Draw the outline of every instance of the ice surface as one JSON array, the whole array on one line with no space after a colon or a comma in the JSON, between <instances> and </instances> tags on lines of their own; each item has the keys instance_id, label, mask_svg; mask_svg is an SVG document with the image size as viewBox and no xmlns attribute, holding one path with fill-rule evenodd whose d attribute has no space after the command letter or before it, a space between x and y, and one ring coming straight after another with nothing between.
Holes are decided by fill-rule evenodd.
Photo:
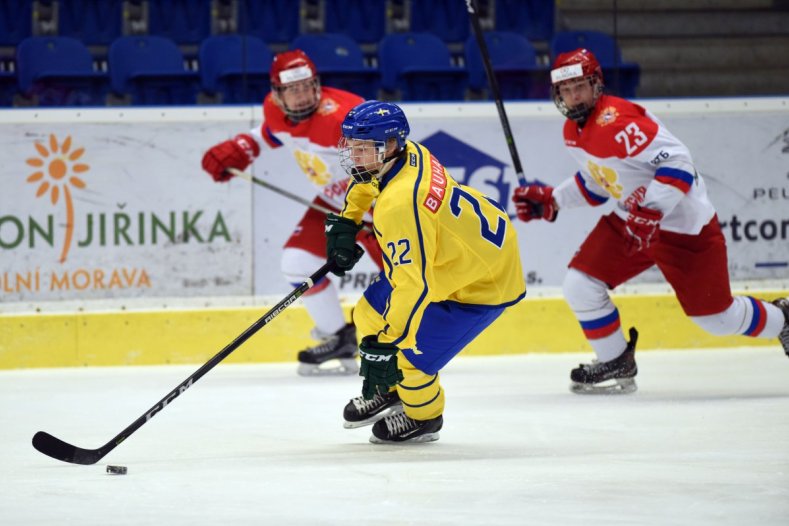
<instances>
[{"instance_id":1,"label":"ice surface","mask_svg":"<svg viewBox=\"0 0 789 526\"><path fill-rule=\"evenodd\" d=\"M432 444L389 446L368 444L369 428L343 430L340 416L345 402L360 391L360 378L302 378L295 374L296 364L219 365L95 466L78 466L58 462L33 450L30 440L41 429L80 447L95 448L108 441L200 366L178 366L0 371L0 523L7 525L163 525L278 524L581 525L789 525L789 362L778 346L769 348L640 352L637 394L604 397L572 395L567 388L570 367L591 357L571 354L456 359L441 373L448 400L441 440ZM129 466L127 476L105 474L106 464Z\"/></svg>"}]
</instances>

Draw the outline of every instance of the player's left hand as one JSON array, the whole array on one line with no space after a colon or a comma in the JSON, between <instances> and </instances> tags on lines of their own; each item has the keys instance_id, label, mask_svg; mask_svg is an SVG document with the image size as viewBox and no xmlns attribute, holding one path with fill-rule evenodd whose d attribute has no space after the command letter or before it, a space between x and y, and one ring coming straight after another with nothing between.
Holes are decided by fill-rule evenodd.
<instances>
[{"instance_id":1,"label":"player's left hand","mask_svg":"<svg viewBox=\"0 0 789 526\"><path fill-rule=\"evenodd\" d=\"M378 342L376 335L370 335L363 338L359 348L361 357L360 376L364 377L362 392L363 397L368 400L372 399L376 394L385 394L399 382L403 380L403 372L398 368L397 359L398 347L390 343Z\"/></svg>"},{"instance_id":2,"label":"player's left hand","mask_svg":"<svg viewBox=\"0 0 789 526\"><path fill-rule=\"evenodd\" d=\"M636 204L631 207L630 212L627 218L625 227L628 235L627 246L627 252L630 254L649 248L656 243L659 237L659 222L663 218L663 214L658 210L642 207Z\"/></svg>"}]
</instances>

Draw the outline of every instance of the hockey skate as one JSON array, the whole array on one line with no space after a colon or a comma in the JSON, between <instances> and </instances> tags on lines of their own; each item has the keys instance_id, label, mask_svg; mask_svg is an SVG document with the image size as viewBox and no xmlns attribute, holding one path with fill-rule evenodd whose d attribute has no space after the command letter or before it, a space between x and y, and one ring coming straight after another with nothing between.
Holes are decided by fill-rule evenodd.
<instances>
[{"instance_id":1,"label":"hockey skate","mask_svg":"<svg viewBox=\"0 0 789 526\"><path fill-rule=\"evenodd\" d=\"M778 336L779 339L787 356L789 356L789 298L781 298L773 301L773 304L782 310L785 318L784 326Z\"/></svg>"},{"instance_id":2,"label":"hockey skate","mask_svg":"<svg viewBox=\"0 0 789 526\"><path fill-rule=\"evenodd\" d=\"M443 417L440 415L434 419L426 420L415 420L409 417L404 413L400 413L383 418L375 423L372 429L372 435L370 438L370 442L378 444L385 443L418 443L435 441L439 439L439 432L443 425Z\"/></svg>"},{"instance_id":3,"label":"hockey skate","mask_svg":"<svg viewBox=\"0 0 789 526\"><path fill-rule=\"evenodd\" d=\"M376 394L371 400L367 400L360 396L353 399L346 405L343 412L344 422L344 427L348 429L360 427L372 424L381 419L389 415L402 413L403 409L402 403L396 391L392 391L384 395Z\"/></svg>"},{"instance_id":4,"label":"hockey skate","mask_svg":"<svg viewBox=\"0 0 789 526\"><path fill-rule=\"evenodd\" d=\"M634 357L635 349L638 337L638 333L635 328L630 328L629 333L630 339L624 352L616 359L606 362L599 362L595 360L590 364L582 364L571 371L571 381L570 389L573 393L582 394L628 394L636 391L637 387L634 378L637 374L637 367Z\"/></svg>"},{"instance_id":5,"label":"hockey skate","mask_svg":"<svg viewBox=\"0 0 789 526\"><path fill-rule=\"evenodd\" d=\"M347 324L336 333L326 336L313 331L313 337L322 341L316 346L298 352L298 359L299 363L298 375L306 376L352 375L358 373L359 367L357 362L358 348L355 325Z\"/></svg>"}]
</instances>

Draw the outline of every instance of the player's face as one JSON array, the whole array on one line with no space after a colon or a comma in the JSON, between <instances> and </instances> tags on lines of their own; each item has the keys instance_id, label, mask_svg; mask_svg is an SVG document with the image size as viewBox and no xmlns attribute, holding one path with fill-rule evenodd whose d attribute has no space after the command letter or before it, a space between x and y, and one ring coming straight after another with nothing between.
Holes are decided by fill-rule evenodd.
<instances>
[{"instance_id":1,"label":"player's face","mask_svg":"<svg viewBox=\"0 0 789 526\"><path fill-rule=\"evenodd\" d=\"M354 139L348 139L346 144L350 151L350 157L354 164L358 169L362 169L366 171L376 171L380 169L382 164L381 157L375 141Z\"/></svg>"},{"instance_id":2,"label":"player's face","mask_svg":"<svg viewBox=\"0 0 789 526\"><path fill-rule=\"evenodd\" d=\"M567 108L572 109L584 104L589 109L594 105L594 89L591 82L588 78L579 78L562 82L559 86L559 94Z\"/></svg>"},{"instance_id":3,"label":"player's face","mask_svg":"<svg viewBox=\"0 0 789 526\"><path fill-rule=\"evenodd\" d=\"M368 183L372 182L373 178L378 176L384 165L384 158L383 143L378 141L355 139L343 136L338 144L340 164L346 172L358 183Z\"/></svg>"},{"instance_id":4,"label":"player's face","mask_svg":"<svg viewBox=\"0 0 789 526\"><path fill-rule=\"evenodd\" d=\"M317 96L316 83L315 79L305 79L305 80L294 82L281 86L278 90L279 97L283 106L296 113L303 112L313 109L317 104Z\"/></svg>"}]
</instances>

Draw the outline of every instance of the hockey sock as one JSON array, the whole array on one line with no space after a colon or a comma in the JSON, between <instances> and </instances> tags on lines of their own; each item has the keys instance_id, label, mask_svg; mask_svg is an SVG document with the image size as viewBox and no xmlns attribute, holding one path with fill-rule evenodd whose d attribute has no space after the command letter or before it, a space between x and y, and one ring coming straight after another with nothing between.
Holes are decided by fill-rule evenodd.
<instances>
[{"instance_id":1,"label":"hockey sock","mask_svg":"<svg viewBox=\"0 0 789 526\"><path fill-rule=\"evenodd\" d=\"M783 311L769 302L748 296L735 296L731 306L721 313L705 316L694 316L690 318L703 329L714 335L723 336L735 334L767 339L776 338L782 329L784 322Z\"/></svg>"}]
</instances>

